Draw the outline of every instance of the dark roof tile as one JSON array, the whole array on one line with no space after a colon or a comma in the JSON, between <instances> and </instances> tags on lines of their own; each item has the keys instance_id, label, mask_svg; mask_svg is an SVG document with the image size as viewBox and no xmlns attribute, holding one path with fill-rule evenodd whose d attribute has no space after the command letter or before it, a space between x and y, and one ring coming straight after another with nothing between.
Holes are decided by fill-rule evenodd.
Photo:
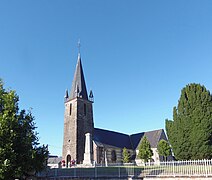
<instances>
[{"instance_id":1,"label":"dark roof tile","mask_svg":"<svg viewBox=\"0 0 212 180\"><path fill-rule=\"evenodd\" d=\"M130 138L133 146L132 148L134 151L137 147L140 141L144 134L144 132L140 133L130 135Z\"/></svg>"},{"instance_id":2,"label":"dark roof tile","mask_svg":"<svg viewBox=\"0 0 212 180\"><path fill-rule=\"evenodd\" d=\"M138 149L139 145L140 144L143 137L146 136L151 145L152 148L156 148L158 143L161 139L163 139L167 140L165 133L163 129L156 130L145 132L138 133L130 135L125 134L113 131L106 130L97 128L94 128L94 135L93 139L96 143L98 146L98 144L102 146L103 146L103 144L114 146L119 148L123 148L125 147L128 149L134 149L132 150Z\"/></svg>"},{"instance_id":3,"label":"dark roof tile","mask_svg":"<svg viewBox=\"0 0 212 180\"><path fill-rule=\"evenodd\" d=\"M113 146L120 148L124 148L125 147L128 149L132 149L131 143L130 140L129 135L117 132L107 130L96 128L94 128L94 138L93 136L94 141L101 142L101 143Z\"/></svg>"},{"instance_id":4,"label":"dark roof tile","mask_svg":"<svg viewBox=\"0 0 212 180\"><path fill-rule=\"evenodd\" d=\"M149 131L144 133L144 136L146 136L151 145L152 148L157 148L157 145L160 139L161 133L162 133L162 129L158 129L160 130Z\"/></svg>"}]
</instances>

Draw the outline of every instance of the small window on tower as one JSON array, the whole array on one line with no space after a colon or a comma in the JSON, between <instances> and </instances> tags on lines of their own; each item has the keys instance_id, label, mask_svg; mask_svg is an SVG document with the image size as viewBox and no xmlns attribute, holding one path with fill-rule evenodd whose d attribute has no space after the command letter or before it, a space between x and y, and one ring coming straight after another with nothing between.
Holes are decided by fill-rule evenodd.
<instances>
[{"instance_id":1,"label":"small window on tower","mask_svg":"<svg viewBox=\"0 0 212 180\"><path fill-rule=\"evenodd\" d=\"M86 104L84 104L84 114L86 117L86 110L87 112L86 108Z\"/></svg>"},{"instance_id":2,"label":"small window on tower","mask_svg":"<svg viewBox=\"0 0 212 180\"><path fill-rule=\"evenodd\" d=\"M70 107L69 112L70 116L72 112L72 104L70 102Z\"/></svg>"}]
</instances>

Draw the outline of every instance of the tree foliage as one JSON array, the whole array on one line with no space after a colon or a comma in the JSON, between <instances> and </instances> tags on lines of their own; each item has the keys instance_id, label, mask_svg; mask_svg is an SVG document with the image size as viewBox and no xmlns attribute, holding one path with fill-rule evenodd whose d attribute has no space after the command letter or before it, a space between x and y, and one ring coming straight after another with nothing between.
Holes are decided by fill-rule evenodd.
<instances>
[{"instance_id":1,"label":"tree foliage","mask_svg":"<svg viewBox=\"0 0 212 180\"><path fill-rule=\"evenodd\" d=\"M176 159L211 159L212 157L212 97L209 91L205 87L198 84L190 84L182 89L180 98L178 102L178 106L173 108L173 120L166 120L166 131Z\"/></svg>"},{"instance_id":2,"label":"tree foliage","mask_svg":"<svg viewBox=\"0 0 212 180\"><path fill-rule=\"evenodd\" d=\"M123 163L129 163L130 161L130 154L129 154L127 149L124 147L123 150L122 155L123 159Z\"/></svg>"},{"instance_id":3,"label":"tree foliage","mask_svg":"<svg viewBox=\"0 0 212 180\"><path fill-rule=\"evenodd\" d=\"M48 151L46 146L39 146L37 134L35 131L36 127L35 128L34 118L31 113L24 110L19 110L18 103L19 99L15 92L11 90L4 90L3 83L0 79L0 179L14 179L16 178L23 179L31 175L33 175L40 170L44 169L46 160L48 155Z\"/></svg>"},{"instance_id":4,"label":"tree foliage","mask_svg":"<svg viewBox=\"0 0 212 180\"><path fill-rule=\"evenodd\" d=\"M142 140L140 145L139 146L139 150L138 157L146 162L149 160L151 160L152 156L153 156L153 152L151 148L151 146L146 136L144 136L144 138Z\"/></svg>"},{"instance_id":5,"label":"tree foliage","mask_svg":"<svg viewBox=\"0 0 212 180\"><path fill-rule=\"evenodd\" d=\"M158 144L157 149L159 155L165 157L165 161L167 158L167 157L171 155L171 148L169 144L166 140L162 139L161 139Z\"/></svg>"}]
</instances>

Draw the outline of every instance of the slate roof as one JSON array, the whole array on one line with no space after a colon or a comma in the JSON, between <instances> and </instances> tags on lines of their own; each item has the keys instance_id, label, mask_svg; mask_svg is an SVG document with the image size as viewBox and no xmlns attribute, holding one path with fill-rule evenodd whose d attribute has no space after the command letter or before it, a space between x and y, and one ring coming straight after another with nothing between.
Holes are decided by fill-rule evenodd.
<instances>
[{"instance_id":1,"label":"slate roof","mask_svg":"<svg viewBox=\"0 0 212 180\"><path fill-rule=\"evenodd\" d=\"M140 133L130 135L130 138L133 146L132 147L133 150L135 150L140 142L140 141L144 134L144 132Z\"/></svg>"},{"instance_id":2,"label":"slate roof","mask_svg":"<svg viewBox=\"0 0 212 180\"><path fill-rule=\"evenodd\" d=\"M127 147L125 148L131 149L132 147L131 142L129 136L129 135L117 132L107 130L96 128L94 128L94 135L93 140L100 143L109 145L121 148Z\"/></svg>"},{"instance_id":3,"label":"slate roof","mask_svg":"<svg viewBox=\"0 0 212 180\"><path fill-rule=\"evenodd\" d=\"M128 149L133 149L133 150L137 149L141 141L144 136L145 135L150 143L152 148L158 147L157 146L157 145L161 137L161 133L164 133L163 129L156 130L152 131L138 133L130 135L125 134L113 131L106 130L97 128L94 128L94 135L93 139L96 143L98 146L98 144L102 146L105 144L108 145L114 146L119 148L123 148L125 147Z\"/></svg>"},{"instance_id":4,"label":"slate roof","mask_svg":"<svg viewBox=\"0 0 212 180\"><path fill-rule=\"evenodd\" d=\"M150 131L144 133L144 134L147 138L150 143L152 148L157 148L157 145L160 140L161 134L163 130L161 129L158 130Z\"/></svg>"},{"instance_id":5,"label":"slate roof","mask_svg":"<svg viewBox=\"0 0 212 180\"><path fill-rule=\"evenodd\" d=\"M88 100L87 90L86 87L83 71L81 60L80 54L78 54L78 59L75 72L74 77L72 84L71 92L70 93L70 97L68 98L73 99L77 97L80 97L86 100Z\"/></svg>"}]
</instances>

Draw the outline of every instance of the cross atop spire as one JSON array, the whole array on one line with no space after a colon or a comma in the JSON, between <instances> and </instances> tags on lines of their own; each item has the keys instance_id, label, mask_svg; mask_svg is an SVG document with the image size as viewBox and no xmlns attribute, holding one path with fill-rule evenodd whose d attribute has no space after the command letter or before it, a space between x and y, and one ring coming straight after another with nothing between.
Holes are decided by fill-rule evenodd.
<instances>
[{"instance_id":1,"label":"cross atop spire","mask_svg":"<svg viewBox=\"0 0 212 180\"><path fill-rule=\"evenodd\" d=\"M78 55L80 55L80 49L81 45L80 42L80 38L78 41L78 46L77 44L78 50Z\"/></svg>"}]
</instances>

